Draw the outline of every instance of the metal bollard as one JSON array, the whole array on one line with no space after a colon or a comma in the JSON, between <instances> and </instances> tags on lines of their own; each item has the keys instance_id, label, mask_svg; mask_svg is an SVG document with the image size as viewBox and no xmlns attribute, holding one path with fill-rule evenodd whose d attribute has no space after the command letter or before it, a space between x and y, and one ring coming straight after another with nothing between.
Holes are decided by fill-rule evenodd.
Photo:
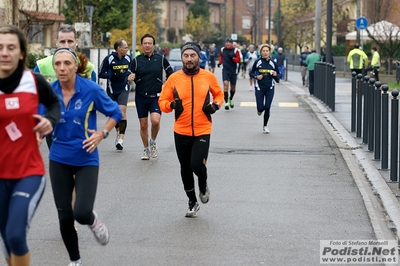
<instances>
[{"instance_id":1,"label":"metal bollard","mask_svg":"<svg viewBox=\"0 0 400 266\"><path fill-rule=\"evenodd\" d=\"M329 74L329 72L330 64L328 63L323 64L325 65L324 69L325 83L324 90L322 92L323 94L321 96L324 103L329 107L330 107L328 101L328 93L330 85Z\"/></svg>"},{"instance_id":2,"label":"metal bollard","mask_svg":"<svg viewBox=\"0 0 400 266\"><path fill-rule=\"evenodd\" d=\"M374 121L375 119L374 136L374 159L376 160L380 160L381 158L381 111L382 113L381 106L381 93L380 86L381 88L381 83L382 82L378 81L375 84L375 92L374 90L375 96L375 103L374 107L375 115Z\"/></svg>"},{"instance_id":3,"label":"metal bollard","mask_svg":"<svg viewBox=\"0 0 400 266\"><path fill-rule=\"evenodd\" d=\"M352 73L352 77L351 100L351 132L355 132L356 124L356 85L357 81L356 79L357 74L354 70Z\"/></svg>"},{"instance_id":4,"label":"metal bollard","mask_svg":"<svg viewBox=\"0 0 400 266\"><path fill-rule=\"evenodd\" d=\"M321 81L322 81L322 77L321 72L322 66L321 62L315 62L314 71L314 97L318 98L319 100L318 93L319 95L319 91L322 86Z\"/></svg>"},{"instance_id":5,"label":"metal bollard","mask_svg":"<svg viewBox=\"0 0 400 266\"><path fill-rule=\"evenodd\" d=\"M375 111L375 89L374 85L375 83L375 79L370 77L369 81L368 90L369 95L368 97L369 101L368 116L368 150L372 152L373 150L374 152L374 137L375 129L374 131L375 125L375 119L374 115Z\"/></svg>"},{"instance_id":6,"label":"metal bollard","mask_svg":"<svg viewBox=\"0 0 400 266\"><path fill-rule=\"evenodd\" d=\"M357 77L356 85L357 91L357 105L356 124L356 136L357 138L361 138L362 129L361 124L362 126L362 97L363 93L362 88L362 74L358 74Z\"/></svg>"},{"instance_id":7,"label":"metal bollard","mask_svg":"<svg viewBox=\"0 0 400 266\"><path fill-rule=\"evenodd\" d=\"M398 99L399 91L395 89L395 90L392 91L393 100L392 98L391 119L391 143L390 148L391 150L390 155L391 153L390 160L390 181L395 182L397 181L398 157L398 118L399 104Z\"/></svg>"},{"instance_id":8,"label":"metal bollard","mask_svg":"<svg viewBox=\"0 0 400 266\"><path fill-rule=\"evenodd\" d=\"M386 84L382 86L383 95L382 93L382 152L381 169L383 170L387 170L388 168L388 148L389 142L388 144L389 136L389 95L387 92L389 88Z\"/></svg>"},{"instance_id":9,"label":"metal bollard","mask_svg":"<svg viewBox=\"0 0 400 266\"><path fill-rule=\"evenodd\" d=\"M330 85L331 83L330 92L330 98L329 96L330 102L330 107L333 112L335 111L335 107L336 83L336 79L335 81L336 75L336 66L333 64L331 64L330 75Z\"/></svg>"},{"instance_id":10,"label":"metal bollard","mask_svg":"<svg viewBox=\"0 0 400 266\"><path fill-rule=\"evenodd\" d=\"M366 144L368 143L368 121L369 95L368 82L370 77L368 76L364 76L362 84L363 88L364 99L363 112L363 133L362 135L363 143Z\"/></svg>"}]
</instances>

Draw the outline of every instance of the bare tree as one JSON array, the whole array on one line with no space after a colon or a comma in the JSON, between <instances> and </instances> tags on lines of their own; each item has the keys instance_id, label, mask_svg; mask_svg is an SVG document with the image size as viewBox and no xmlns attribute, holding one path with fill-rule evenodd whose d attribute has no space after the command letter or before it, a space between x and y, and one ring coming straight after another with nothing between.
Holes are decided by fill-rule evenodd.
<instances>
[{"instance_id":1,"label":"bare tree","mask_svg":"<svg viewBox=\"0 0 400 266\"><path fill-rule=\"evenodd\" d=\"M49 26L51 26L56 22L53 17L51 13L40 12L36 11L31 11L19 10L20 15L19 18L20 22L19 27L22 31L26 33L27 39L28 42L32 42L35 38L37 36L41 34L43 34L44 29Z\"/></svg>"},{"instance_id":2,"label":"bare tree","mask_svg":"<svg viewBox=\"0 0 400 266\"><path fill-rule=\"evenodd\" d=\"M43 35L45 28L63 20L61 16L56 11L52 1L41 1L37 0L33 1L25 0L4 0L5 8L5 23L15 25L21 29L26 35L28 42L31 42L36 39L38 41L43 41L43 38L38 38L39 35Z\"/></svg>"},{"instance_id":3,"label":"bare tree","mask_svg":"<svg viewBox=\"0 0 400 266\"><path fill-rule=\"evenodd\" d=\"M395 1L389 0L369 0L366 8L368 17L372 25L366 29L368 36L380 49L388 54L388 64L387 69L389 74L392 73L392 59L394 54L400 47L400 28L396 25L389 22L391 16L398 16L400 15L396 5Z\"/></svg>"}]
</instances>

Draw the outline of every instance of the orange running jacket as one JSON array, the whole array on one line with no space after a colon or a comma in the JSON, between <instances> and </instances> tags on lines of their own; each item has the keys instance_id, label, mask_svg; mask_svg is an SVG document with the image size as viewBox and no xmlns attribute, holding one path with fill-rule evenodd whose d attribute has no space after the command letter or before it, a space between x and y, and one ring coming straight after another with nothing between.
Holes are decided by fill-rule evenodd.
<instances>
[{"instance_id":1,"label":"orange running jacket","mask_svg":"<svg viewBox=\"0 0 400 266\"><path fill-rule=\"evenodd\" d=\"M224 99L224 94L214 74L206 70L200 69L199 73L192 76L187 75L181 70L170 75L163 87L159 100L159 105L162 112L168 113L174 110L170 106L171 102L178 96L182 101L183 111L179 116L175 118L174 131L179 134L189 136L198 136L212 133L211 132L212 126L211 116L206 114L203 110L204 106L210 103L216 103L220 106L222 106ZM212 95L212 101L210 95Z\"/></svg>"}]
</instances>

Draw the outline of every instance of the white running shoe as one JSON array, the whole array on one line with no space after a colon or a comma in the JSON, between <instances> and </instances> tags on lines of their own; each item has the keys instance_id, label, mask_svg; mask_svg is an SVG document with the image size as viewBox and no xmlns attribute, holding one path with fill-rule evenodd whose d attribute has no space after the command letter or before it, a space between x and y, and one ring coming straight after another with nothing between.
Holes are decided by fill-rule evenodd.
<instances>
[{"instance_id":1,"label":"white running shoe","mask_svg":"<svg viewBox=\"0 0 400 266\"><path fill-rule=\"evenodd\" d=\"M116 134L115 143L115 147L118 143L119 137L119 133Z\"/></svg>"},{"instance_id":2,"label":"white running shoe","mask_svg":"<svg viewBox=\"0 0 400 266\"><path fill-rule=\"evenodd\" d=\"M250 87L249 91L253 91L253 86L250 86Z\"/></svg>"},{"instance_id":3,"label":"white running shoe","mask_svg":"<svg viewBox=\"0 0 400 266\"><path fill-rule=\"evenodd\" d=\"M199 211L200 207L200 205L196 202L189 201L189 207L187 212L185 216L185 217L192 218L198 217L197 216L197 211Z\"/></svg>"},{"instance_id":4,"label":"white running shoe","mask_svg":"<svg viewBox=\"0 0 400 266\"><path fill-rule=\"evenodd\" d=\"M263 133L265 134L269 134L270 132L266 126L263 128Z\"/></svg>"},{"instance_id":5,"label":"white running shoe","mask_svg":"<svg viewBox=\"0 0 400 266\"><path fill-rule=\"evenodd\" d=\"M141 160L149 160L150 158L150 151L147 147L145 150L144 148L144 151L141 157Z\"/></svg>"},{"instance_id":6,"label":"white running shoe","mask_svg":"<svg viewBox=\"0 0 400 266\"><path fill-rule=\"evenodd\" d=\"M116 149L120 151L123 150L123 139L121 139L119 138L116 145Z\"/></svg>"},{"instance_id":7,"label":"white running shoe","mask_svg":"<svg viewBox=\"0 0 400 266\"><path fill-rule=\"evenodd\" d=\"M199 197L200 199L203 204L205 204L209 201L210 193L208 186L207 185L205 193L203 195L201 191L200 190Z\"/></svg>"},{"instance_id":8,"label":"white running shoe","mask_svg":"<svg viewBox=\"0 0 400 266\"><path fill-rule=\"evenodd\" d=\"M150 154L151 158L157 158L158 154L158 150L156 142L152 142L154 143L150 144Z\"/></svg>"},{"instance_id":9,"label":"white running shoe","mask_svg":"<svg viewBox=\"0 0 400 266\"><path fill-rule=\"evenodd\" d=\"M109 232L107 226L100 220L99 219L97 214L94 210L93 213L95 216L95 225L93 228L90 226L89 226L92 230L96 239L100 244L105 245L109 242Z\"/></svg>"},{"instance_id":10,"label":"white running shoe","mask_svg":"<svg viewBox=\"0 0 400 266\"><path fill-rule=\"evenodd\" d=\"M71 262L67 265L70 266L82 266L83 264L79 262L74 261L72 262Z\"/></svg>"}]
</instances>

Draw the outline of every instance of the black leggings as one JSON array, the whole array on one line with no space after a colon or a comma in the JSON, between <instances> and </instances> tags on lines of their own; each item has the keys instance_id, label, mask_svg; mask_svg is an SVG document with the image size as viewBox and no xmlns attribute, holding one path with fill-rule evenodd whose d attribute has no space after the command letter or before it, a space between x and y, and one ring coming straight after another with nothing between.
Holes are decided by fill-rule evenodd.
<instances>
[{"instance_id":1,"label":"black leggings","mask_svg":"<svg viewBox=\"0 0 400 266\"><path fill-rule=\"evenodd\" d=\"M81 224L92 225L95 218L93 212L93 208L97 189L99 166L73 166L60 163L50 160L50 166L49 164L51 182L55 203L58 213L60 229L63 240L69 254L70 260L73 261L80 259L77 233L74 227L74 219ZM71 203L74 186L76 190L76 197L74 207Z\"/></svg>"},{"instance_id":2,"label":"black leggings","mask_svg":"<svg viewBox=\"0 0 400 266\"><path fill-rule=\"evenodd\" d=\"M175 146L178 158L181 168L181 176L184 188L188 196L191 201L196 199L190 197L195 197L195 186L193 172L198 178L199 189L203 192L205 192L207 177L207 172L206 163L208 155L210 142L210 135L203 135L196 137L180 135L181 134L174 133L175 142Z\"/></svg>"}]
</instances>

